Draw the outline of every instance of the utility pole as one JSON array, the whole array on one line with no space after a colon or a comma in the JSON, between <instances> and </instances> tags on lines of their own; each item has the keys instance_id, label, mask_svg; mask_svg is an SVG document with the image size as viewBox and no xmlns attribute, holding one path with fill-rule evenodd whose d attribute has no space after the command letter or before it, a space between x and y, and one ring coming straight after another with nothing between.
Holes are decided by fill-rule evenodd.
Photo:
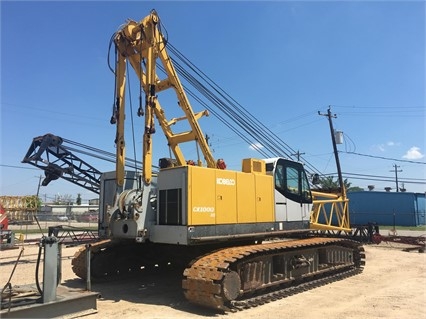
<instances>
[{"instance_id":1,"label":"utility pole","mask_svg":"<svg viewBox=\"0 0 426 319\"><path fill-rule=\"evenodd\" d=\"M211 138L206 132L205 136L206 144L211 148L212 146L213 145L209 142ZM214 149L212 149L211 150L214 154Z\"/></svg>"},{"instance_id":2,"label":"utility pole","mask_svg":"<svg viewBox=\"0 0 426 319\"><path fill-rule=\"evenodd\" d=\"M332 118L337 118L336 114L331 114L331 106L329 106L329 107L326 114L321 114L320 110L319 112L318 110L318 114L322 116L326 116L328 118L330 129L333 148L336 164L338 174L338 178L342 197L346 199L346 191L344 186L342 174L340 164L337 147L336 144L335 134L332 121Z\"/></svg>"},{"instance_id":3,"label":"utility pole","mask_svg":"<svg viewBox=\"0 0 426 319\"><path fill-rule=\"evenodd\" d=\"M297 156L297 160L299 163L300 159L300 156L306 154L304 153L300 153L299 150L294 154L290 154L293 156L297 155L295 156Z\"/></svg>"},{"instance_id":4,"label":"utility pole","mask_svg":"<svg viewBox=\"0 0 426 319\"><path fill-rule=\"evenodd\" d=\"M401 172L402 172L402 170L398 170L398 168L401 167L395 164L392 166L394 166L394 170L393 171L389 171L392 172L394 171L395 173L396 188L396 192L399 192L398 178L398 174L396 173Z\"/></svg>"},{"instance_id":5,"label":"utility pole","mask_svg":"<svg viewBox=\"0 0 426 319\"><path fill-rule=\"evenodd\" d=\"M40 203L39 193L42 180L42 174L41 176L40 174L39 179L37 190L36 197L37 195L37 209L36 213L38 216L39 210L40 208L38 204ZM37 222L38 224L38 221Z\"/></svg>"},{"instance_id":6,"label":"utility pole","mask_svg":"<svg viewBox=\"0 0 426 319\"><path fill-rule=\"evenodd\" d=\"M41 184L42 175L39 176L39 181L37 191L37 195L36 193L37 199L39 197L39 193Z\"/></svg>"}]
</instances>

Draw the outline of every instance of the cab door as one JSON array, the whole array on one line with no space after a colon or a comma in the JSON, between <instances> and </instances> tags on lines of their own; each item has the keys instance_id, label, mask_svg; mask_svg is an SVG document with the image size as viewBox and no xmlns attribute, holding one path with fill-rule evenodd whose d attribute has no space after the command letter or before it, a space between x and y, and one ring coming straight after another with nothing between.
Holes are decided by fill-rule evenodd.
<instances>
[{"instance_id":1,"label":"cab door","mask_svg":"<svg viewBox=\"0 0 426 319\"><path fill-rule=\"evenodd\" d=\"M275 184L275 204L276 220L279 221L289 222L304 221L309 219L310 209L312 202L312 197L307 177L303 165L300 163L278 158L273 166L273 172Z\"/></svg>"}]
</instances>

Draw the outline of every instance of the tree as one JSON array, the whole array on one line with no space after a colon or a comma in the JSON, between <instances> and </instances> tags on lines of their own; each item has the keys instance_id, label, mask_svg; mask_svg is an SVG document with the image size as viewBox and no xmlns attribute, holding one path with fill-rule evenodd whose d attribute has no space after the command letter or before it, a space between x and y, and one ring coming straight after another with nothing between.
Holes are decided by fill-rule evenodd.
<instances>
[{"instance_id":1,"label":"tree","mask_svg":"<svg viewBox=\"0 0 426 319\"><path fill-rule=\"evenodd\" d=\"M360 191L364 191L364 189L360 187L356 186L352 187L349 187L347 190L347 192L353 192Z\"/></svg>"},{"instance_id":2,"label":"tree","mask_svg":"<svg viewBox=\"0 0 426 319\"><path fill-rule=\"evenodd\" d=\"M81 194L79 193L77 194L76 203L77 205L81 205L82 201Z\"/></svg>"},{"instance_id":3,"label":"tree","mask_svg":"<svg viewBox=\"0 0 426 319\"><path fill-rule=\"evenodd\" d=\"M36 209L40 208L42 203L40 199L37 195L31 195L29 196L24 196L23 198L25 202L25 207L31 209Z\"/></svg>"},{"instance_id":4,"label":"tree","mask_svg":"<svg viewBox=\"0 0 426 319\"><path fill-rule=\"evenodd\" d=\"M320 178L319 183L319 190L326 192L334 193L338 193L340 190L339 182L338 180L334 180L333 176L326 176L328 177ZM363 190L358 187L351 187L351 183L346 179L344 179L343 183L346 190L348 191Z\"/></svg>"},{"instance_id":5,"label":"tree","mask_svg":"<svg viewBox=\"0 0 426 319\"><path fill-rule=\"evenodd\" d=\"M62 195L58 195L60 194L56 195L55 194L54 204L59 205L68 205L72 204L72 196L68 194Z\"/></svg>"}]
</instances>

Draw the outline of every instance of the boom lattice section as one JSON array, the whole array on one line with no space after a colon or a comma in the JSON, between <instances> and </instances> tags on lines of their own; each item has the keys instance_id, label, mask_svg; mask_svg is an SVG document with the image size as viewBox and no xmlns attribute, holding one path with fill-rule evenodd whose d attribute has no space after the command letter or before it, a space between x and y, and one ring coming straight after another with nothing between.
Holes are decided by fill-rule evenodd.
<instances>
[{"instance_id":1,"label":"boom lattice section","mask_svg":"<svg viewBox=\"0 0 426 319\"><path fill-rule=\"evenodd\" d=\"M0 196L0 204L4 209L9 219L13 221L27 222L31 222L35 221L35 215L37 211L38 207L39 200L36 195L30 195L26 196Z\"/></svg>"}]
</instances>

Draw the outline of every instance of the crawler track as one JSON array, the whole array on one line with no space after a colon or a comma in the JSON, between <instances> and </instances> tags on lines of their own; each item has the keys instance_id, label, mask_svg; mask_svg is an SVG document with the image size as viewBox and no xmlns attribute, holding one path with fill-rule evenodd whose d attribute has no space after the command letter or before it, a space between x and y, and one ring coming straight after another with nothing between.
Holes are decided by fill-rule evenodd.
<instances>
[{"instance_id":1,"label":"crawler track","mask_svg":"<svg viewBox=\"0 0 426 319\"><path fill-rule=\"evenodd\" d=\"M272 301L359 273L363 270L365 256L363 247L357 242L346 239L313 237L304 239L272 241L260 244L232 246L227 248L195 247L169 245L126 243L106 240L91 245L91 272L92 280L98 281L136 272L149 267L169 264L172 260L183 272L182 288L186 297L190 302L222 311L233 311L245 309ZM72 264L74 273L82 279L86 279L86 250L84 246L75 254Z\"/></svg>"},{"instance_id":2,"label":"crawler track","mask_svg":"<svg viewBox=\"0 0 426 319\"><path fill-rule=\"evenodd\" d=\"M308 239L274 242L258 245L235 247L220 250L200 258L184 271L183 287L186 298L194 303L211 308L229 311L247 308L285 297L290 294L312 288L362 271L365 256L359 243L348 240L320 238L310 238Z\"/></svg>"},{"instance_id":3,"label":"crawler track","mask_svg":"<svg viewBox=\"0 0 426 319\"><path fill-rule=\"evenodd\" d=\"M91 265L91 279L94 281L102 281L124 277L139 272L143 269L148 269L152 267L168 263L163 259L158 258L154 246L150 245L139 244L132 241L117 241L105 240L90 245ZM86 279L87 275L86 260L86 248L83 246L80 250L76 252L72 261L72 268L75 274L82 279ZM168 256L166 252L162 256Z\"/></svg>"},{"instance_id":4,"label":"crawler track","mask_svg":"<svg viewBox=\"0 0 426 319\"><path fill-rule=\"evenodd\" d=\"M206 252L216 250L218 247L213 248L205 246L198 247L156 244L148 243L137 243L132 240L125 241L121 240L117 241L107 240L90 244L91 268L91 279L94 281L103 281L132 275L143 270L157 269L157 270L174 268L184 270L188 263L197 256L204 255ZM87 274L86 261L86 247L82 246L75 254L72 261L72 268L75 274L82 279L86 279Z\"/></svg>"},{"instance_id":5,"label":"crawler track","mask_svg":"<svg viewBox=\"0 0 426 319\"><path fill-rule=\"evenodd\" d=\"M75 274L82 279L86 279L87 275L86 262L86 250L85 245L74 254L74 258L72 260L72 269ZM105 240L103 241L97 242L90 245L91 254L92 256L98 253L102 250L113 246L113 243L109 240ZM106 271L103 269L96 269L96 267L92 267L92 277L96 277L94 279L98 277L102 277L102 273Z\"/></svg>"},{"instance_id":6,"label":"crawler track","mask_svg":"<svg viewBox=\"0 0 426 319\"><path fill-rule=\"evenodd\" d=\"M258 296L249 298L242 300L236 300L230 302L231 308L229 308L229 311L249 309L250 308L281 299L285 298L292 295L303 292L318 287L325 285L329 283L344 279L362 272L362 269L358 269L354 270L351 270L334 274L327 277L321 278L303 283L285 288L280 289L267 293L262 294Z\"/></svg>"}]
</instances>

